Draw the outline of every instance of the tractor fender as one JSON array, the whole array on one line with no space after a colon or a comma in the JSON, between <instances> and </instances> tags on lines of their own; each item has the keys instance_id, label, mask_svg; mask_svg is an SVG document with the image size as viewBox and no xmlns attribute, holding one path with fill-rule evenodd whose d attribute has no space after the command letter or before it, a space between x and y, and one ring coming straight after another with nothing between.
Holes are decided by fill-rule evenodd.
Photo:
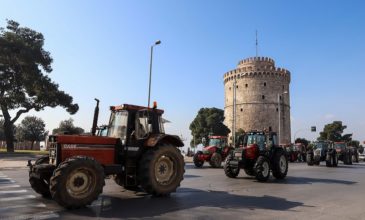
<instances>
[{"instance_id":1,"label":"tractor fender","mask_svg":"<svg viewBox=\"0 0 365 220\"><path fill-rule=\"evenodd\" d=\"M144 143L144 146L149 147L153 147L157 145L159 143L166 143L171 144L175 146L180 147L184 146L184 144L179 137L175 135L161 134L151 134L148 138Z\"/></svg>"}]
</instances>

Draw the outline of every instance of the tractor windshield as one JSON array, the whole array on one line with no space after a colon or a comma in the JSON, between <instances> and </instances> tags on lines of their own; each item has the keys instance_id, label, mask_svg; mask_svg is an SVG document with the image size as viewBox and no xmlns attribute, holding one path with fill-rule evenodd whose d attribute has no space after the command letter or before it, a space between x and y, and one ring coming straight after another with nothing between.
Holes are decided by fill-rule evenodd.
<instances>
[{"instance_id":1,"label":"tractor windshield","mask_svg":"<svg viewBox=\"0 0 365 220\"><path fill-rule=\"evenodd\" d=\"M247 138L247 145L257 144L258 145L260 149L264 149L265 147L266 142L266 138L264 134L249 134Z\"/></svg>"},{"instance_id":2,"label":"tractor windshield","mask_svg":"<svg viewBox=\"0 0 365 220\"><path fill-rule=\"evenodd\" d=\"M319 142L315 143L315 148L320 149L326 149L327 147L327 143L323 142Z\"/></svg>"},{"instance_id":3,"label":"tractor windshield","mask_svg":"<svg viewBox=\"0 0 365 220\"><path fill-rule=\"evenodd\" d=\"M336 143L334 144L335 148L339 148L343 150L346 148L346 144L344 143Z\"/></svg>"},{"instance_id":4,"label":"tractor windshield","mask_svg":"<svg viewBox=\"0 0 365 220\"><path fill-rule=\"evenodd\" d=\"M222 145L222 143L221 139L214 138L210 138L212 139L209 139L209 143L208 146L212 146L221 147Z\"/></svg>"},{"instance_id":5,"label":"tractor windshield","mask_svg":"<svg viewBox=\"0 0 365 220\"><path fill-rule=\"evenodd\" d=\"M120 111L116 112L112 112L112 114L110 120L108 134L107 136L116 138L120 138L122 140L126 140L126 136L128 117L128 112L126 111Z\"/></svg>"}]
</instances>

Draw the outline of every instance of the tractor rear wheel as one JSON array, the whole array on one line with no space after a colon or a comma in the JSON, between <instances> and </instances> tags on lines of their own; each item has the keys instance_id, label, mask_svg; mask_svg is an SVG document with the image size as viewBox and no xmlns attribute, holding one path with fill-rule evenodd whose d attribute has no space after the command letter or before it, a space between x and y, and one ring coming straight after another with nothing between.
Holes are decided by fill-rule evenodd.
<instances>
[{"instance_id":1,"label":"tractor rear wheel","mask_svg":"<svg viewBox=\"0 0 365 220\"><path fill-rule=\"evenodd\" d=\"M308 166L313 166L314 164L313 158L313 154L311 153L307 153L306 156L306 161Z\"/></svg>"},{"instance_id":2,"label":"tractor rear wheel","mask_svg":"<svg viewBox=\"0 0 365 220\"><path fill-rule=\"evenodd\" d=\"M161 145L151 149L147 150L142 157L140 161L139 166L138 178L142 188L148 193L157 196L164 196L168 195L172 192L176 191L177 187L179 187L183 177L185 171L184 166L184 160L178 148L172 145Z\"/></svg>"},{"instance_id":3,"label":"tractor rear wheel","mask_svg":"<svg viewBox=\"0 0 365 220\"><path fill-rule=\"evenodd\" d=\"M240 171L240 168L237 166L235 166L235 167L230 164L230 162L234 160L233 154L229 154L226 158L225 162L224 163L224 171L227 177L232 178L236 178L238 175Z\"/></svg>"},{"instance_id":4,"label":"tractor rear wheel","mask_svg":"<svg viewBox=\"0 0 365 220\"><path fill-rule=\"evenodd\" d=\"M50 182L50 190L53 199L62 206L70 209L82 207L91 204L102 192L103 187L105 184L104 175L104 171L101 165L95 160L93 158L81 156L75 156L77 157L72 157L61 163L56 170L55 170Z\"/></svg>"},{"instance_id":5,"label":"tractor rear wheel","mask_svg":"<svg viewBox=\"0 0 365 220\"><path fill-rule=\"evenodd\" d=\"M333 163L333 155L332 151L328 151L326 155L326 165L327 167L331 167L334 166Z\"/></svg>"},{"instance_id":6,"label":"tractor rear wheel","mask_svg":"<svg viewBox=\"0 0 365 220\"><path fill-rule=\"evenodd\" d=\"M338 159L336 150L333 150L332 159L332 163L333 167L337 167L338 165Z\"/></svg>"},{"instance_id":7,"label":"tractor rear wheel","mask_svg":"<svg viewBox=\"0 0 365 220\"><path fill-rule=\"evenodd\" d=\"M203 154L203 152L201 151L199 151L195 154L194 155L193 160L194 164L196 167L201 168L203 166L204 162L204 160L200 160L199 156Z\"/></svg>"},{"instance_id":8,"label":"tractor rear wheel","mask_svg":"<svg viewBox=\"0 0 365 220\"><path fill-rule=\"evenodd\" d=\"M214 152L211 157L209 162L212 167L215 168L220 168L221 166L222 161L222 157L219 153L215 152Z\"/></svg>"},{"instance_id":9,"label":"tractor rear wheel","mask_svg":"<svg viewBox=\"0 0 365 220\"><path fill-rule=\"evenodd\" d=\"M44 197L47 198L51 197L49 186L50 176L45 176L44 174L33 172L35 171L30 171L29 174L29 182L33 190ZM34 166L38 166L42 164L48 164L49 162L49 156L42 156L36 160Z\"/></svg>"},{"instance_id":10,"label":"tractor rear wheel","mask_svg":"<svg viewBox=\"0 0 365 220\"><path fill-rule=\"evenodd\" d=\"M264 156L259 156L257 160L254 168L256 176L256 179L261 182L264 182L268 180L270 175L270 164L268 158Z\"/></svg>"},{"instance_id":11,"label":"tractor rear wheel","mask_svg":"<svg viewBox=\"0 0 365 220\"><path fill-rule=\"evenodd\" d=\"M314 165L318 165L316 166L320 165L321 159L322 158L318 155L314 156L314 157L313 161L314 160L313 164L314 162Z\"/></svg>"},{"instance_id":12,"label":"tractor rear wheel","mask_svg":"<svg viewBox=\"0 0 365 220\"><path fill-rule=\"evenodd\" d=\"M277 179L283 179L286 177L288 170L288 162L287 158L285 154L282 150L278 150L275 154L273 158L272 165L272 172L273 176Z\"/></svg>"}]
</instances>

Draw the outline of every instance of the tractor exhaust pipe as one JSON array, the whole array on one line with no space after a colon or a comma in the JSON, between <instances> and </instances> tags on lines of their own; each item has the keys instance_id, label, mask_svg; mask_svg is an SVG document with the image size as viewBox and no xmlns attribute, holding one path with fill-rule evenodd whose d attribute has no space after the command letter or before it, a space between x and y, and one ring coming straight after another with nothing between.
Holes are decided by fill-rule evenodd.
<instances>
[{"instance_id":1,"label":"tractor exhaust pipe","mask_svg":"<svg viewBox=\"0 0 365 220\"><path fill-rule=\"evenodd\" d=\"M99 99L95 98L96 103L97 101L96 106L94 111L94 115L92 129L91 131L93 137L94 135L95 137L97 125L98 120L99 108L99 101L100 103Z\"/></svg>"}]
</instances>

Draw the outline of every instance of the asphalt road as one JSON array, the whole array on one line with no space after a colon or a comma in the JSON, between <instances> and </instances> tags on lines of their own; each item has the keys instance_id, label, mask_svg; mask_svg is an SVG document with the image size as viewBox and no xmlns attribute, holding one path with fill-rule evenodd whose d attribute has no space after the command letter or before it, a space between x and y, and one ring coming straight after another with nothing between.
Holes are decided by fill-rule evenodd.
<instances>
[{"instance_id":1,"label":"asphalt road","mask_svg":"<svg viewBox=\"0 0 365 220\"><path fill-rule=\"evenodd\" d=\"M284 181L277 181L272 176L267 183L260 183L241 172L238 178L232 179L226 177L223 170L204 167L200 169L194 168L193 164L188 162L184 179L181 186L177 192L166 198L154 198L141 192L137 193L125 190L108 178L102 195L91 206L76 210L66 210L59 206L54 201L45 199L37 194L29 187L26 168L0 168L0 219L130 219L211 219L312 219L365 219L365 164L361 163L350 166L346 166L341 163L338 168L328 168L323 165L316 167L309 167L303 163L290 163L288 176Z\"/></svg>"}]
</instances>

